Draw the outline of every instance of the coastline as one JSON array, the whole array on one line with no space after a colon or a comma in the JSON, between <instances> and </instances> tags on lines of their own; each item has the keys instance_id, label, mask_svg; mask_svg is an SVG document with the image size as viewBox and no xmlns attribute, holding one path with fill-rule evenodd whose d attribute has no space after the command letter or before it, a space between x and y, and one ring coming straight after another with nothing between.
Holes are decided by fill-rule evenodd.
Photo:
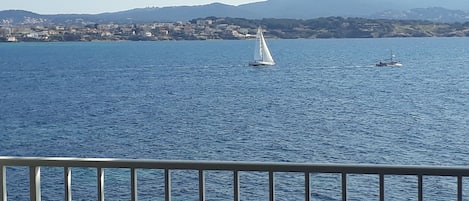
<instances>
[{"instance_id":1,"label":"coastline","mask_svg":"<svg viewBox=\"0 0 469 201\"><path fill-rule=\"evenodd\" d=\"M90 22L79 25L34 24L28 25L0 25L0 42L59 42L132 41L213 40L239 40L254 39L257 27L261 26L264 30L265 37L271 39L295 39L360 38L389 38L422 37L469 37L469 23L441 23L425 21L407 20L382 20L359 18L330 17L307 20L289 20L287 24L283 19L274 19L252 20L236 18L209 18L197 19L186 22L160 22L140 24L101 24Z\"/></svg>"}]
</instances>

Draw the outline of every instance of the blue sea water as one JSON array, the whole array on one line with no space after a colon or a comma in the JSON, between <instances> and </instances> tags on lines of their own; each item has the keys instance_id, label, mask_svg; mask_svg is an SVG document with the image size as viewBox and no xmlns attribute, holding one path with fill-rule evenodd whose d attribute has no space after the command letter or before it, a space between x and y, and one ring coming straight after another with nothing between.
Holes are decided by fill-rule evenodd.
<instances>
[{"instance_id":1,"label":"blue sea water","mask_svg":"<svg viewBox=\"0 0 469 201\"><path fill-rule=\"evenodd\" d=\"M246 66L252 57L254 41L105 42L87 43L0 43L0 156L110 157L117 158L215 160L364 164L423 165L469 165L469 57L468 38L394 38L386 39L268 40L277 66L263 68ZM313 183L312 198L318 200L340 200L340 179L339 175L314 175L319 183ZM94 170L82 169L73 173L74 197L78 200L94 200ZM348 194L350 200L377 200L378 181L373 176L350 179L355 186ZM141 174L142 200L161 200L162 184L161 172L144 170ZM27 171L20 168L8 168L9 196L13 200L27 200ZM455 180L437 178L428 180L428 200L456 199ZM279 182L279 200L302 200L301 175L284 174ZM51 168L43 171L44 200L62 200L61 170ZM110 173L106 195L111 200L128 200L127 173L117 170ZM405 185L417 185L413 177L389 178L391 184L400 183L385 195L391 200L416 200L415 186L412 191ZM173 190L175 200L197 200L197 197L185 197L191 192L197 193L197 180L175 178ZM224 200L232 191L216 187L229 182L230 174L212 173L216 179L208 182L210 200ZM242 191L243 200L266 200L266 188L262 183ZM375 67L374 63L389 57L391 49L405 67ZM246 173L245 180L255 177L266 177L262 174ZM182 172L182 178L187 178L190 173Z\"/></svg>"}]
</instances>

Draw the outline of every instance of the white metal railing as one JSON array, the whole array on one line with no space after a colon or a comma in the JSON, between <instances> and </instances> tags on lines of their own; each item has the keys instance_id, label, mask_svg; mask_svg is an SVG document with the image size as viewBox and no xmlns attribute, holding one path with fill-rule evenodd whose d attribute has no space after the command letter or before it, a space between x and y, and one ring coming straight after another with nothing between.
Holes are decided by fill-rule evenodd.
<instances>
[{"instance_id":1,"label":"white metal railing","mask_svg":"<svg viewBox=\"0 0 469 201\"><path fill-rule=\"evenodd\" d=\"M423 200L423 176L451 176L457 178L457 200L462 201L463 196L462 179L469 176L469 167L406 166L372 165L317 164L295 163L240 162L228 161L173 161L151 160L125 159L97 158L51 158L29 157L0 157L0 197L1 201L7 201L6 167L13 167L18 166L29 167L30 191L30 201L41 201L40 175L41 167L64 167L64 186L65 196L64 200L71 201L71 182L72 168L97 168L97 189L99 201L104 201L104 170L107 168L119 168L130 169L131 177L131 200L134 201L138 200L137 191L137 169L157 169L164 170L165 180L165 201L171 201L171 170L198 170L199 190L199 201L205 200L205 172L210 171L233 171L233 201L240 201L240 190L239 172L249 171L264 172L269 172L269 201L275 201L275 194L274 173L281 172L291 172L304 173L304 183L305 201L310 201L310 173L337 173L341 174L342 200L347 200L347 174L368 174L379 175L379 200L384 201L384 175L415 175L418 179L418 200Z\"/></svg>"}]
</instances>

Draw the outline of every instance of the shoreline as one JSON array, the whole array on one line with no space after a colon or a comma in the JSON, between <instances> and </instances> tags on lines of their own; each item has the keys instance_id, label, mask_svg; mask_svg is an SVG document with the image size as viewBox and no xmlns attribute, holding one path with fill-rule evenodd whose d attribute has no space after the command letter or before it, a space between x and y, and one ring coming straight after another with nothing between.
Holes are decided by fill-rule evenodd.
<instances>
[{"instance_id":1,"label":"shoreline","mask_svg":"<svg viewBox=\"0 0 469 201\"><path fill-rule=\"evenodd\" d=\"M218 39L196 40L190 40L184 39L182 40L101 40L79 41L24 41L0 41L0 43L6 44L25 43L111 43L134 42L173 42L194 41L198 41L202 42L207 41L252 41L256 39ZM440 36L438 37L390 37L368 38L265 38L269 41L282 40L330 40L353 39L358 39L356 40L365 39L408 39L423 38L421 39L428 38L469 38L468 36Z\"/></svg>"}]
</instances>

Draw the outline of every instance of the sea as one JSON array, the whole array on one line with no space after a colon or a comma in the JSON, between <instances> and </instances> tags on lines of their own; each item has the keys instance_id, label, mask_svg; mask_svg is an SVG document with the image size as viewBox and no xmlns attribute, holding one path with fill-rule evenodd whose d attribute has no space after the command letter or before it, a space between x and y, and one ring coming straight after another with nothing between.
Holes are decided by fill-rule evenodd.
<instances>
[{"instance_id":1,"label":"sea","mask_svg":"<svg viewBox=\"0 0 469 201\"><path fill-rule=\"evenodd\" d=\"M277 65L269 67L252 67L247 65L253 58L255 40L229 41L94 42L48 43L0 43L0 156L123 158L129 159L246 161L273 162L409 165L469 166L469 38L384 38L380 39L321 39L267 40ZM311 200L341 200L340 174L311 174ZM350 175L347 200L379 200L379 181L376 175ZM385 200L417 200L417 178L413 176L386 176ZM96 170L91 168L77 168L72 170L73 200L96 200ZM268 200L268 175L264 173L241 172L241 200ZM160 170L139 170L139 200L164 200L164 177ZM129 170L111 169L106 172L105 200L130 200ZM425 200L456 200L456 177L425 177L424 183ZM279 173L276 179L276 200L304 200L303 174ZM197 171L178 171L173 174L172 200L198 200ZM207 176L207 200L232 200L232 172L209 172ZM8 200L29 200L28 167L7 167ZM63 168L41 168L42 200L63 200ZM391 51L404 67L375 67L375 63L390 58ZM464 199L469 201L469 185L464 185Z\"/></svg>"}]
</instances>

